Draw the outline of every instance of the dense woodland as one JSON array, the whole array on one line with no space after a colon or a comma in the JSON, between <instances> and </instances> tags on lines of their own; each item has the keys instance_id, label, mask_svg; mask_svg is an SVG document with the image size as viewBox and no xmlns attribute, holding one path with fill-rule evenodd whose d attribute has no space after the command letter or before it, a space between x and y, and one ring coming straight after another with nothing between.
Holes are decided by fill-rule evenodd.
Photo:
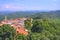
<instances>
[{"instance_id":1,"label":"dense woodland","mask_svg":"<svg viewBox=\"0 0 60 40\"><path fill-rule=\"evenodd\" d=\"M57 11L23 11L11 12L8 11L4 12L0 12L0 21L2 21L6 15L8 19L13 19L22 17L26 17L29 18L30 17L35 19L35 18L39 19L42 18L46 18L44 19L48 18L52 19L51 18L53 19L54 18L60 18L60 10L55 10Z\"/></svg>"},{"instance_id":2,"label":"dense woodland","mask_svg":"<svg viewBox=\"0 0 60 40\"><path fill-rule=\"evenodd\" d=\"M30 35L26 36L19 34L16 35L15 32L14 28L9 25L4 25L0 27L0 39L4 40L3 38L5 38L5 40L55 40L60 40L60 11L58 11L60 10L56 11L42 12L32 12L35 14L32 15L31 13L28 17L28 14L26 17L28 18L25 22L25 28L28 30L29 34ZM29 18L32 18L33 18L33 19L32 23ZM0 18L0 21L2 19L4 15ZM17 18L18 16L14 16ZM10 16L13 18L15 17ZM19 14L18 12L17 15ZM11 15L12 15L12 14L11 13ZM31 16L30 17L30 15L31 15ZM19 16L19 17L20 17L21 16ZM32 25L31 26L31 24L32 24ZM6 35L6 36L5 37L5 35Z\"/></svg>"}]
</instances>

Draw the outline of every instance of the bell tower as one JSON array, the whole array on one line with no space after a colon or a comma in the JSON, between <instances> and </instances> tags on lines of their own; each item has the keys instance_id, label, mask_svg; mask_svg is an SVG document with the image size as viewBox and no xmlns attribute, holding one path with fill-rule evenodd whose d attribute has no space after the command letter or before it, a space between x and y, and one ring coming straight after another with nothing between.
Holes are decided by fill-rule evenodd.
<instances>
[{"instance_id":1,"label":"bell tower","mask_svg":"<svg viewBox=\"0 0 60 40\"><path fill-rule=\"evenodd\" d=\"M5 20L7 20L7 16L5 16Z\"/></svg>"}]
</instances>

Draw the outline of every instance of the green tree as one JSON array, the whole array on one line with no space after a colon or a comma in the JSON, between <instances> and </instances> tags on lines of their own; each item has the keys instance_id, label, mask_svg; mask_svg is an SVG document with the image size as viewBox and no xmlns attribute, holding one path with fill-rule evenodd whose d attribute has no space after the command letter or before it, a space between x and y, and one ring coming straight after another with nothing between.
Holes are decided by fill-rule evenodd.
<instances>
[{"instance_id":1,"label":"green tree","mask_svg":"<svg viewBox=\"0 0 60 40\"><path fill-rule=\"evenodd\" d=\"M38 32L39 33L43 31L42 22L43 21L40 21L36 20L36 22L35 20L31 29L32 32Z\"/></svg>"},{"instance_id":2,"label":"green tree","mask_svg":"<svg viewBox=\"0 0 60 40\"><path fill-rule=\"evenodd\" d=\"M29 30L31 30L32 25L31 27L32 22L31 22L30 18L27 18L27 20L25 20L24 24L25 22L25 28Z\"/></svg>"},{"instance_id":3,"label":"green tree","mask_svg":"<svg viewBox=\"0 0 60 40\"><path fill-rule=\"evenodd\" d=\"M27 36L25 36L21 34L17 34L16 36L16 40L27 40Z\"/></svg>"},{"instance_id":4,"label":"green tree","mask_svg":"<svg viewBox=\"0 0 60 40\"><path fill-rule=\"evenodd\" d=\"M7 38L9 38L9 40L14 40L15 32L14 28L12 26L8 25L2 25L0 28L0 36L3 36L4 40Z\"/></svg>"}]
</instances>

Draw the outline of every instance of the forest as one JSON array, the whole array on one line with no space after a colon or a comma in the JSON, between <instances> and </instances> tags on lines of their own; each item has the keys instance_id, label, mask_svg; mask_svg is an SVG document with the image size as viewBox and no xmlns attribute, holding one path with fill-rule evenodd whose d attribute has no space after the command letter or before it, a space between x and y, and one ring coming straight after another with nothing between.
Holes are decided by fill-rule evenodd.
<instances>
[{"instance_id":1,"label":"forest","mask_svg":"<svg viewBox=\"0 0 60 40\"><path fill-rule=\"evenodd\" d=\"M38 18L36 19L45 18L45 19L48 18L52 19L56 18L60 19L60 10L55 10L57 11L18 11L14 12L16 11L11 12L7 11L9 12L5 11L7 12L0 12L0 21L2 21L5 17L6 15L8 19L13 19L25 17L28 18L32 17L30 18Z\"/></svg>"},{"instance_id":2,"label":"forest","mask_svg":"<svg viewBox=\"0 0 60 40\"><path fill-rule=\"evenodd\" d=\"M25 24L25 27L28 30L29 34L26 36L21 34L16 34L16 33L13 27L11 27L10 25L4 25L0 27L0 38L1 40L60 40L60 10L57 10L57 11L49 11L49 12L32 12L33 13L33 15L31 14L29 16L27 15L27 17L28 19L27 20L26 19L24 23ZM31 22L29 18L33 18L33 21ZM1 16L0 20L3 19ZM18 18L17 16L15 16L16 18ZM14 18L14 16L13 17L11 16L12 18ZM16 14L18 15L19 13ZM21 14L22 14L22 13ZM23 13L24 14L24 13ZM4 16L4 15L3 16ZM23 15L22 15L23 16ZM25 16L26 16L26 15ZM20 17L20 16L19 16ZM6 35L6 36L5 36Z\"/></svg>"}]
</instances>

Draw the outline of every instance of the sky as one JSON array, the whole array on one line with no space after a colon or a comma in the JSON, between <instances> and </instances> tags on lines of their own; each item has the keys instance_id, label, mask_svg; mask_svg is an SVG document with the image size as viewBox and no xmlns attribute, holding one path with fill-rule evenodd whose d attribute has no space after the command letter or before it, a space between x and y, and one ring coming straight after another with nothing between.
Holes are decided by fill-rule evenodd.
<instances>
[{"instance_id":1,"label":"sky","mask_svg":"<svg viewBox=\"0 0 60 40\"><path fill-rule=\"evenodd\" d=\"M8 10L13 11L19 11L32 10L60 10L60 0L0 0L0 11L4 11Z\"/></svg>"}]
</instances>

